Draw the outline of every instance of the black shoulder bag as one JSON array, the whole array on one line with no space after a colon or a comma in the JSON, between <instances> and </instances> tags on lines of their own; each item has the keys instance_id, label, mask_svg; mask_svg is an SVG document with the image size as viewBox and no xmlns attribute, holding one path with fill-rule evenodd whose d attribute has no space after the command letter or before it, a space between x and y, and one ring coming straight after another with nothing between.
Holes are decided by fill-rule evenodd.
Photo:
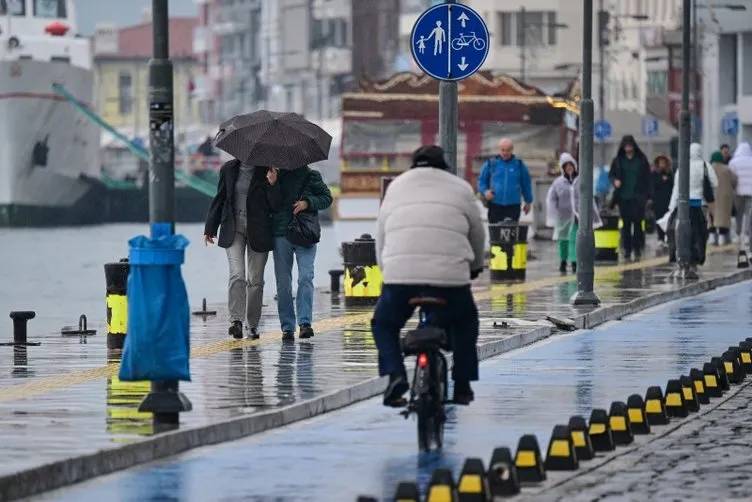
<instances>
[{"instance_id":1,"label":"black shoulder bag","mask_svg":"<svg viewBox=\"0 0 752 502\"><path fill-rule=\"evenodd\" d=\"M706 203L712 203L715 201L714 194L714 190L708 174L708 168L706 163L704 163L703 182L703 197Z\"/></svg>"},{"instance_id":2,"label":"black shoulder bag","mask_svg":"<svg viewBox=\"0 0 752 502\"><path fill-rule=\"evenodd\" d=\"M317 212L310 209L293 215L291 220L287 228L286 237L288 241L295 245L305 247L311 247L320 241L321 235L321 229ZM301 200L306 188L308 184L309 177L307 177L301 188L300 194L297 200Z\"/></svg>"}]
</instances>

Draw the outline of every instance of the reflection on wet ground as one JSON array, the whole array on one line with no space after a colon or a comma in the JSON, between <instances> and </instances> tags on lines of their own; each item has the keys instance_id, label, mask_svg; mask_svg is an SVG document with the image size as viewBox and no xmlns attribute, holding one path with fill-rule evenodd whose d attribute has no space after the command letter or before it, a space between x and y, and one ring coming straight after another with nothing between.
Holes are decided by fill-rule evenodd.
<instances>
[{"instance_id":1,"label":"reflection on wet ground","mask_svg":"<svg viewBox=\"0 0 752 502\"><path fill-rule=\"evenodd\" d=\"M192 382L180 385L193 404L193 412L181 415L181 427L194 426L286 405L350 386L376 375L376 354L369 327L369 308L347 309L320 291L315 302L317 336L306 343L282 344L279 335L275 305L270 301L263 312L261 341L232 342L228 339L223 305L215 306L221 314L215 318L192 320ZM0 464L0 475L80 454L91 453L116 443L126 442L153 433L149 415L136 411L141 398L148 390L148 383L120 382L117 378L117 354L108 354L101 334L81 345L77 339L51 334L35 338L43 344L0 358L0 451L15 462ZM507 317L537 322L548 314L570 316L577 312L567 303L576 286L573 276L551 276L556 267L553 245L547 243L534 251L538 258L528 262L528 279L524 284L490 285L482 280L475 289L482 318L481 343L506 337L529 329L528 325L511 323L507 328L494 327L494 321ZM647 293L675 287L666 279L671 268L664 266L642 270L636 267L652 264L648 262L615 269L599 269L596 290L606 304L632 300ZM703 276L710 277L735 271L734 255L712 255Z\"/></svg>"},{"instance_id":2,"label":"reflection on wet ground","mask_svg":"<svg viewBox=\"0 0 752 502\"><path fill-rule=\"evenodd\" d=\"M475 385L476 400L470 407L450 409L444 450L440 453L418 454L414 421L401 419L394 410L382 408L378 397L329 414L235 442L200 449L49 494L44 500L98 500L109 497L124 501L158 500L175 497L181 500L304 500L353 501L358 494L369 494L388 500L399 481L418 479L424 486L435 467L449 467L457 474L466 456L481 456L486 462L495 446L515 446L520 434L535 433L544 449L554 424L566 422L571 414L588 415L593 407L607 408L613 400L624 400L632 393L644 393L648 385L664 385L668 379L677 377L747 337L752 327L752 284L748 282L666 305L590 330L563 335L481 363L481 381Z\"/></svg>"}]
</instances>

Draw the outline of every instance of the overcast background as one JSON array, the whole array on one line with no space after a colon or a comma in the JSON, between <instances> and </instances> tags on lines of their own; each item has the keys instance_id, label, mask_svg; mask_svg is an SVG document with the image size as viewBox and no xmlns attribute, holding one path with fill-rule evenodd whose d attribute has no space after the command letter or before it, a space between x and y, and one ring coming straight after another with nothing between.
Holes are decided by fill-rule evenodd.
<instances>
[{"instance_id":1,"label":"overcast background","mask_svg":"<svg viewBox=\"0 0 752 502\"><path fill-rule=\"evenodd\" d=\"M75 4L79 34L84 35L93 35L97 23L111 23L118 27L138 24L142 21L144 10L151 9L152 0L76 0ZM194 0L169 0L169 16L197 16L197 6Z\"/></svg>"}]
</instances>

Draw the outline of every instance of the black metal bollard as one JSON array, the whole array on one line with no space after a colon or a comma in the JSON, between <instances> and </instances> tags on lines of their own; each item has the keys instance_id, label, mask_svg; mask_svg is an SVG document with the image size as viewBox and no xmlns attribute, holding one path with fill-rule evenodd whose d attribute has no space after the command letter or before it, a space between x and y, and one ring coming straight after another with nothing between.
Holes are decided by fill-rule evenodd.
<instances>
[{"instance_id":1,"label":"black metal bollard","mask_svg":"<svg viewBox=\"0 0 752 502\"><path fill-rule=\"evenodd\" d=\"M340 293L340 277L344 274L344 270L338 269L329 270L330 280L330 290L332 294L336 294Z\"/></svg>"},{"instance_id":2,"label":"black metal bollard","mask_svg":"<svg viewBox=\"0 0 752 502\"><path fill-rule=\"evenodd\" d=\"M107 345L108 349L123 349L125 338L127 331L127 282L129 271L129 263L125 259L115 263L108 263L104 265L106 282L107 332Z\"/></svg>"},{"instance_id":3,"label":"black metal bollard","mask_svg":"<svg viewBox=\"0 0 752 502\"><path fill-rule=\"evenodd\" d=\"M344 289L345 305L368 305L376 303L381 293L383 278L376 259L376 250L375 241L369 234L365 234L351 242L344 242L342 246L344 265Z\"/></svg>"},{"instance_id":4,"label":"black metal bollard","mask_svg":"<svg viewBox=\"0 0 752 502\"><path fill-rule=\"evenodd\" d=\"M29 320L35 318L36 314L32 311L15 311L10 313L10 317L13 321L13 336L15 344L27 344L27 324Z\"/></svg>"},{"instance_id":5,"label":"black metal bollard","mask_svg":"<svg viewBox=\"0 0 752 502\"><path fill-rule=\"evenodd\" d=\"M510 220L506 220L499 223L489 225L489 232L491 243L491 258L489 263L490 275L492 281L524 280L526 275L527 255L527 226Z\"/></svg>"}]
</instances>

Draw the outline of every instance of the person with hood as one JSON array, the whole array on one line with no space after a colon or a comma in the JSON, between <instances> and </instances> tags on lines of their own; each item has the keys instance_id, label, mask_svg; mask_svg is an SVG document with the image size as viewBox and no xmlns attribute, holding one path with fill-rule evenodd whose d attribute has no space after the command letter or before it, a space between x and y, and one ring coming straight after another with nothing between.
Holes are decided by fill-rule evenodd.
<instances>
[{"instance_id":1,"label":"person with hood","mask_svg":"<svg viewBox=\"0 0 752 502\"><path fill-rule=\"evenodd\" d=\"M243 338L243 320L246 320L250 339L260 338L257 329L261 317L264 282L264 272L269 253L274 247L271 217L272 213L280 209L282 201L277 168L247 165L235 159L227 162L220 169L217 192L209 208L204 229L204 245L213 244L219 228L218 246L226 249L229 267L228 308L230 321L229 334L237 339Z\"/></svg>"},{"instance_id":2,"label":"person with hood","mask_svg":"<svg viewBox=\"0 0 752 502\"><path fill-rule=\"evenodd\" d=\"M670 158L664 154L659 154L654 161L655 170L652 174L653 198L653 208L656 219L662 218L668 211L669 206L674 183L674 176ZM658 225L656 225L658 240L662 243L666 241L666 235L664 230Z\"/></svg>"},{"instance_id":3,"label":"person with hood","mask_svg":"<svg viewBox=\"0 0 752 502\"><path fill-rule=\"evenodd\" d=\"M743 142L738 145L729 164L731 171L736 175L738 180L736 194L737 192L737 221L736 226L739 237L740 246L744 245L744 236L750 237L750 226L752 226L751 216L752 210L752 148L748 142ZM750 239L750 247L752 250L752 239Z\"/></svg>"},{"instance_id":4,"label":"person with hood","mask_svg":"<svg viewBox=\"0 0 752 502\"><path fill-rule=\"evenodd\" d=\"M650 164L646 156L638 146L633 136L625 135L622 139L616 157L612 160L609 176L615 189L613 204L618 204L623 226L621 238L626 260L630 260L633 252L636 259L640 260L644 246L644 235L642 224L645 217L645 210L647 202L652 199L652 189Z\"/></svg>"},{"instance_id":5,"label":"person with hood","mask_svg":"<svg viewBox=\"0 0 752 502\"><path fill-rule=\"evenodd\" d=\"M689 205L691 232L691 246L690 265L694 267L704 264L705 260L708 231L707 221L702 207L712 201L706 199L706 187L709 183L714 192L719 183L714 170L708 166L702 157L702 146L698 143L692 143L690 147L689 186ZM678 219L675 212L678 204L679 188L681 172L680 169L674 179L674 184L669 205L669 212L671 216L669 220L669 226L674 227ZM676 259L676 231L673 230L670 244L672 261Z\"/></svg>"},{"instance_id":6,"label":"person with hood","mask_svg":"<svg viewBox=\"0 0 752 502\"><path fill-rule=\"evenodd\" d=\"M714 195L714 202L710 208L712 213L713 229L710 230L714 237L714 245L724 245L730 243L730 238L729 231L731 223L731 218L737 183L737 175L727 166L722 152L716 151L711 156L710 161L711 167L715 174L718 180L718 185Z\"/></svg>"},{"instance_id":7,"label":"person with hood","mask_svg":"<svg viewBox=\"0 0 752 502\"><path fill-rule=\"evenodd\" d=\"M478 313L470 286L471 281L482 271L485 254L485 230L472 188L467 182L451 173L445 163L443 150L437 146L423 146L414 152L412 167L389 184L379 212L376 236L376 256L383 275L384 285L372 319L372 332L378 351L379 374L390 378L383 399L384 405L398 407L406 405L403 395L409 388L400 345L400 332L415 310L409 299L421 296L440 298L448 302L437 313L436 323L448 332L453 350L454 403L468 404L475 398L469 382L478 380L478 360L476 344L479 331Z\"/></svg>"},{"instance_id":8,"label":"person with hood","mask_svg":"<svg viewBox=\"0 0 752 502\"><path fill-rule=\"evenodd\" d=\"M558 242L558 248L560 263L559 271L563 273L567 272L567 262L571 263L572 271L576 273L576 253L575 248L577 228L574 221L572 186L577 174L577 163L569 153L565 152L560 155L559 164L561 173L552 184L547 194L546 208L548 223L554 227L553 239Z\"/></svg>"},{"instance_id":9,"label":"person with hood","mask_svg":"<svg viewBox=\"0 0 752 502\"><path fill-rule=\"evenodd\" d=\"M502 138L499 143L499 155L487 160L483 165L478 180L478 190L488 204L488 222L492 224L501 222L506 219L510 219L516 222L520 219L520 204L524 198L524 204L522 209L526 215L530 210L533 200L532 184L528 168L522 160L514 155L514 147L510 138Z\"/></svg>"}]
</instances>

